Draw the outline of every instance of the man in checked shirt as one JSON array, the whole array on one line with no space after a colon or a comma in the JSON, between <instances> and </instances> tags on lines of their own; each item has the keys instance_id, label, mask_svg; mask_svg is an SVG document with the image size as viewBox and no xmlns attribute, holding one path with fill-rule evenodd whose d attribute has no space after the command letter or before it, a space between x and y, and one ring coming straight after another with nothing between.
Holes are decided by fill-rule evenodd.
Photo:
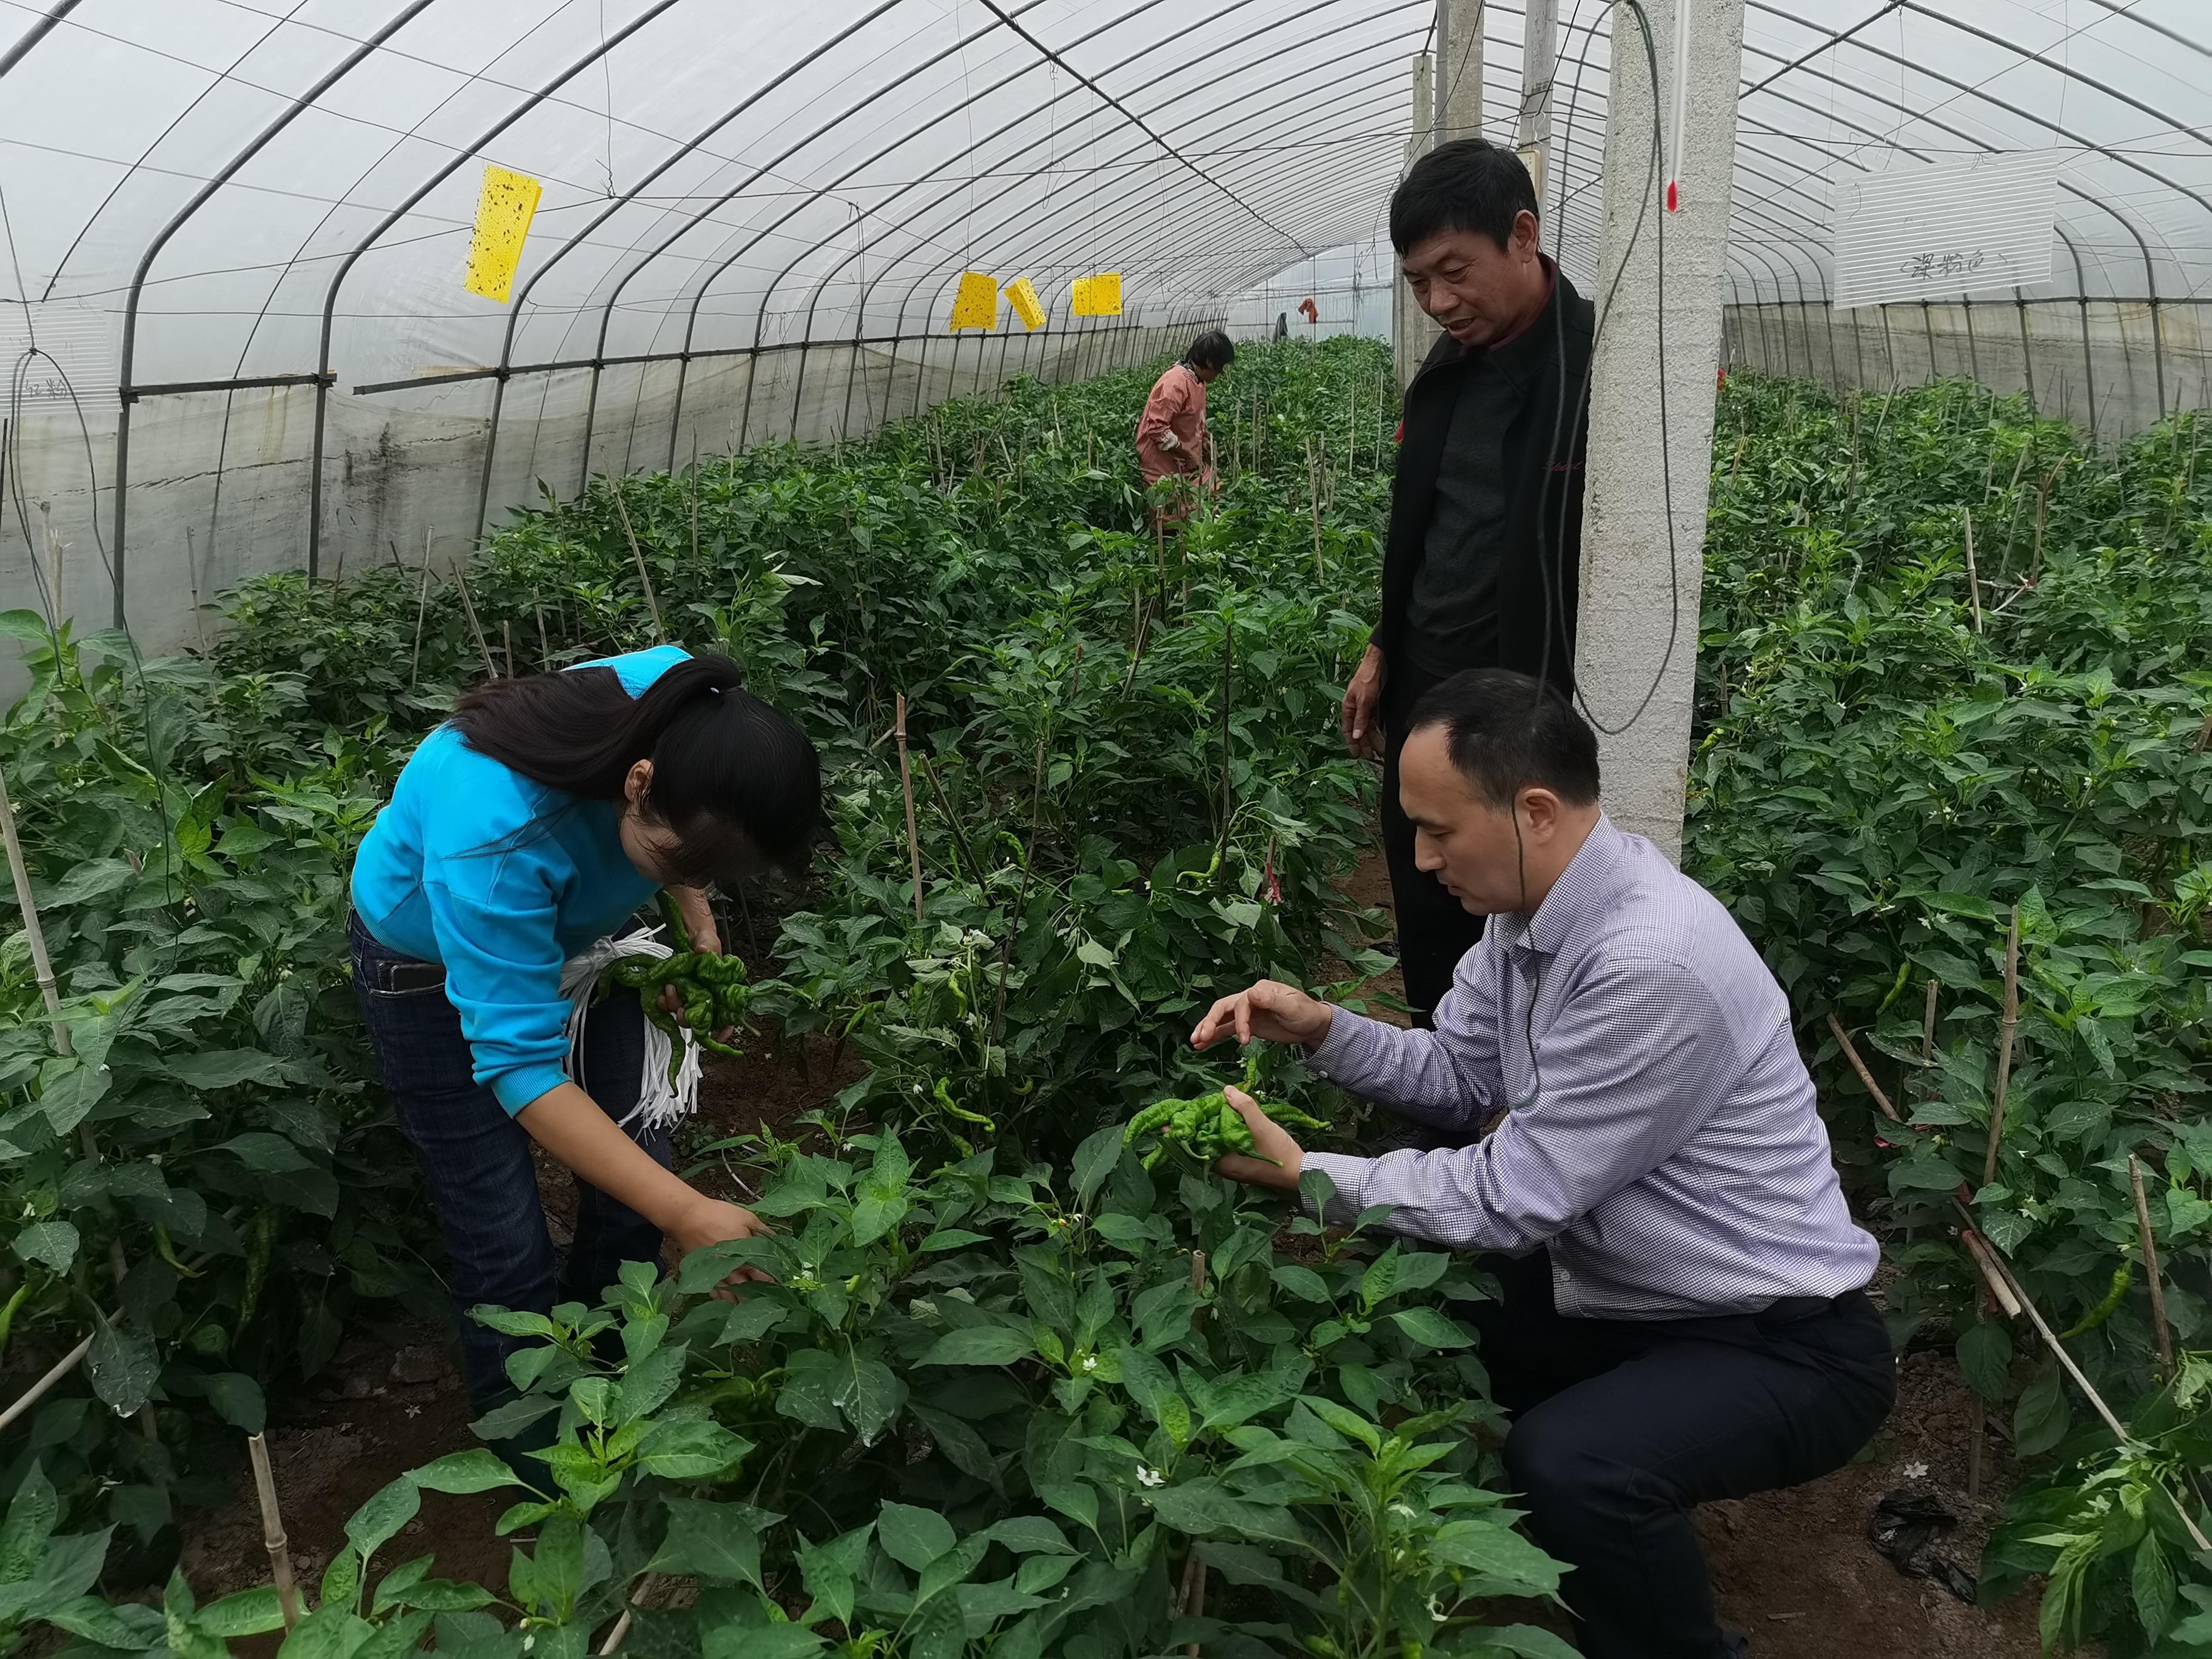
<instances>
[{"instance_id":1,"label":"man in checked shirt","mask_svg":"<svg viewBox=\"0 0 2212 1659\"><path fill-rule=\"evenodd\" d=\"M1492 926L1460 963L1431 1030L1399 1030L1267 981L1218 1003L1193 1032L1200 1049L1232 1036L1301 1044L1315 1073L1469 1144L1367 1158L1307 1152L1237 1090L1229 1097L1251 1125L1261 1158L1224 1158L1223 1175L1292 1191L1308 1170L1334 1183L1330 1220L1387 1204L1392 1231L1483 1255L1504 1294L1466 1313L1511 1425L1502 1455L1540 1545L1574 1568L1562 1588L1589 1659L1715 1659L1744 1651L1743 1638L1720 1629L1689 1511L1698 1503L1799 1484L1843 1466L1881 1425L1894 1397L1895 1361L1882 1320L1865 1294L1879 1248L1849 1217L1782 990L1724 908L1647 841L1617 830L1600 810L1595 737L1559 695L1508 670L1473 670L1443 683L1415 707L1401 767L1401 804L1416 828L1418 865Z\"/></svg>"}]
</instances>

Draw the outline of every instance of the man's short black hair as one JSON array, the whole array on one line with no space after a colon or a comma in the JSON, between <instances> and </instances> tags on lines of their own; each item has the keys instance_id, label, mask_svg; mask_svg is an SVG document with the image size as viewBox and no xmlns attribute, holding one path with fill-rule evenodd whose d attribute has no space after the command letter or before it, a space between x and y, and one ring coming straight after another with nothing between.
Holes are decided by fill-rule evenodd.
<instances>
[{"instance_id":1,"label":"man's short black hair","mask_svg":"<svg viewBox=\"0 0 2212 1659\"><path fill-rule=\"evenodd\" d=\"M1518 213L1539 214L1539 204L1529 172L1516 152L1477 137L1443 143L1417 160L1393 195L1389 225L1393 243L1401 257L1435 235L1456 231L1486 234L1504 251L1509 245Z\"/></svg>"},{"instance_id":2,"label":"man's short black hair","mask_svg":"<svg viewBox=\"0 0 2212 1659\"><path fill-rule=\"evenodd\" d=\"M1195 368L1209 368L1217 370L1224 369L1236 360L1235 348L1224 332L1219 330L1209 330L1199 335L1193 342L1184 355L1183 362Z\"/></svg>"},{"instance_id":3,"label":"man's short black hair","mask_svg":"<svg viewBox=\"0 0 2212 1659\"><path fill-rule=\"evenodd\" d=\"M1558 690L1516 671L1492 668L1462 672L1436 686L1417 701L1407 734L1440 725L1445 729L1449 757L1487 806L1510 811L1522 788L1546 787L1567 805L1584 807L1598 801L1600 781L1597 742L1594 732Z\"/></svg>"}]
</instances>

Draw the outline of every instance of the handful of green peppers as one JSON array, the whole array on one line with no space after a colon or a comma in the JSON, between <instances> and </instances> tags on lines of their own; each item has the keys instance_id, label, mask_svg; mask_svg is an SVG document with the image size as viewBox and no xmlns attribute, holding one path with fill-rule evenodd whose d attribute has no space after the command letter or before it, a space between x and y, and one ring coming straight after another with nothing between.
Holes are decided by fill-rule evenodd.
<instances>
[{"instance_id":1,"label":"handful of green peppers","mask_svg":"<svg viewBox=\"0 0 2212 1659\"><path fill-rule=\"evenodd\" d=\"M609 970L617 982L638 990L647 1017L673 1036L686 1026L703 1047L734 1057L740 1052L716 1038L714 1033L742 1024L747 1010L750 989L744 962L737 957L686 951L659 960L629 957L615 963ZM672 1014L661 1004L663 991L674 988L682 1006L679 1014Z\"/></svg>"},{"instance_id":2,"label":"handful of green peppers","mask_svg":"<svg viewBox=\"0 0 2212 1659\"><path fill-rule=\"evenodd\" d=\"M1158 1142L1141 1160L1144 1169L1153 1169L1172 1147L1205 1166L1230 1152L1260 1158L1251 1129L1223 1091L1188 1100L1166 1099L1141 1110L1125 1127L1123 1146L1132 1146L1148 1135L1156 1135ZM1288 1104L1260 1103L1267 1116L1287 1127L1325 1130L1329 1125ZM1257 1098L1259 1060L1255 1054L1248 1062L1243 1089Z\"/></svg>"},{"instance_id":3,"label":"handful of green peppers","mask_svg":"<svg viewBox=\"0 0 2212 1659\"><path fill-rule=\"evenodd\" d=\"M743 1024L748 1007L750 988L744 964L739 957L691 951L689 935L672 902L664 896L663 909L680 948L668 958L624 957L613 963L607 971L614 981L638 991L645 1016L671 1036L670 1081L673 1085L683 1060L682 1034L686 1028L704 1049L735 1059L742 1051L720 1040L715 1034ZM675 990L681 1011L673 1014L661 1005L664 992Z\"/></svg>"}]
</instances>

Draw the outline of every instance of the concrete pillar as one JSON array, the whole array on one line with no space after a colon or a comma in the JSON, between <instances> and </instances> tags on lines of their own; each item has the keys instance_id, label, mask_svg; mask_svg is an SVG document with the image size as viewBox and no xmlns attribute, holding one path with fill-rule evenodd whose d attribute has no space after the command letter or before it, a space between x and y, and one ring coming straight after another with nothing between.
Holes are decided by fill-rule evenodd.
<instances>
[{"instance_id":1,"label":"concrete pillar","mask_svg":"<svg viewBox=\"0 0 2212 1659\"><path fill-rule=\"evenodd\" d=\"M1576 659L1580 697L1600 736L1604 799L1613 821L1680 857L1701 592L1702 552L1722 318L1744 0L1645 0L1655 40L1650 57L1631 9L1615 10L1605 159L1605 192L1596 296L1616 294L1595 346ZM1673 154L1651 165L1656 59L1659 117ZM1691 18L1686 50L1677 57L1676 21ZM1663 292L1665 366L1663 419L1659 355ZM1679 180L1678 212L1666 210L1669 179Z\"/></svg>"},{"instance_id":2,"label":"concrete pillar","mask_svg":"<svg viewBox=\"0 0 2212 1659\"><path fill-rule=\"evenodd\" d=\"M1516 120L1515 144L1532 178L1540 204L1547 209L1540 216L1549 230L1545 185L1552 121L1552 94L1556 70L1556 0L1528 0L1525 20L1522 97ZM1545 240L1556 251L1556 240L1547 233Z\"/></svg>"},{"instance_id":3,"label":"concrete pillar","mask_svg":"<svg viewBox=\"0 0 2212 1659\"><path fill-rule=\"evenodd\" d=\"M1395 280L1392 332L1394 368L1401 393L1425 358L1439 331L1419 306L1402 276ZM1430 54L1417 54L1412 61L1411 121L1403 167L1407 170L1430 148L1432 137L1434 68Z\"/></svg>"},{"instance_id":4,"label":"concrete pillar","mask_svg":"<svg viewBox=\"0 0 2212 1659\"><path fill-rule=\"evenodd\" d=\"M1483 84L1483 0L1437 0L1437 81L1434 117L1437 143L1480 136Z\"/></svg>"}]
</instances>

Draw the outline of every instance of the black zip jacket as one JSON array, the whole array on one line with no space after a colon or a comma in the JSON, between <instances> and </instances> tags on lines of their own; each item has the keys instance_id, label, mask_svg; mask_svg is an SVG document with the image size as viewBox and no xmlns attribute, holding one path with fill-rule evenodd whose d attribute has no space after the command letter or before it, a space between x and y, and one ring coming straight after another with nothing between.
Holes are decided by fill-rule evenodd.
<instances>
[{"instance_id":1,"label":"black zip jacket","mask_svg":"<svg viewBox=\"0 0 2212 1659\"><path fill-rule=\"evenodd\" d=\"M1595 326L1594 307L1559 272L1550 302L1529 330L1547 345L1539 354L1541 367L1517 419L1504 438L1503 455L1510 495L1497 580L1498 665L1538 676L1564 690L1572 686L1576 609L1578 593L1589 376ZM1392 674L1401 669L1407 606L1431 518L1437 471L1459 396L1466 352L1447 334L1441 336L1404 395L1404 418L1382 570L1380 618L1372 637Z\"/></svg>"}]
</instances>

